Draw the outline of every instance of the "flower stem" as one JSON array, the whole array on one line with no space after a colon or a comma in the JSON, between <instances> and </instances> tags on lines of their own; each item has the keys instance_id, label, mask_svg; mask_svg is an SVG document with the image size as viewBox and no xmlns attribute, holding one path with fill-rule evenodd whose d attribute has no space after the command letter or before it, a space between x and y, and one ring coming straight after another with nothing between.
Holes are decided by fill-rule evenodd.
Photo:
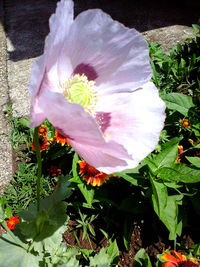
<instances>
[{"instance_id":1,"label":"flower stem","mask_svg":"<svg viewBox=\"0 0 200 267\"><path fill-rule=\"evenodd\" d=\"M40 187L41 179L42 169L42 165L40 149L39 141L39 137L38 133L39 127L36 127L34 131L34 141L36 149L36 156L38 165L37 182L37 210L39 213L40 209Z\"/></svg>"}]
</instances>

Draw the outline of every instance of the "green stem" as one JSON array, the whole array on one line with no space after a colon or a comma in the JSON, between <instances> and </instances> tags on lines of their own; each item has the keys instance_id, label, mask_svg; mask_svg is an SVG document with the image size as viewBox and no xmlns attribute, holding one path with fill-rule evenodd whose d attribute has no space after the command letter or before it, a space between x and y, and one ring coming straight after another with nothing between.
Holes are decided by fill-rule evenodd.
<instances>
[{"instance_id":1,"label":"green stem","mask_svg":"<svg viewBox=\"0 0 200 267\"><path fill-rule=\"evenodd\" d=\"M87 236L91 249L94 250L89 236L87 233Z\"/></svg>"},{"instance_id":2,"label":"green stem","mask_svg":"<svg viewBox=\"0 0 200 267\"><path fill-rule=\"evenodd\" d=\"M40 187L41 179L42 169L42 165L40 149L39 141L39 137L38 133L39 127L36 127L34 131L34 141L36 149L36 156L38 165L37 182L37 210L39 213L40 209Z\"/></svg>"}]
</instances>

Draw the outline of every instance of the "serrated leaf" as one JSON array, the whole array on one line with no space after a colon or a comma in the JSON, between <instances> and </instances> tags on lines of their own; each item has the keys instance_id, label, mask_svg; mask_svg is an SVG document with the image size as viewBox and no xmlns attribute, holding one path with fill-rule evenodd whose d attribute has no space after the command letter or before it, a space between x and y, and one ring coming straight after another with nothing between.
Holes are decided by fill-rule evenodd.
<instances>
[{"instance_id":1,"label":"serrated leaf","mask_svg":"<svg viewBox=\"0 0 200 267\"><path fill-rule=\"evenodd\" d=\"M187 183L195 183L200 182L200 171L194 168L192 168L186 165L186 164L178 163L180 164L175 164L171 167L163 167L159 169L157 173L157 177L161 178L164 180L180 182Z\"/></svg>"},{"instance_id":2,"label":"serrated leaf","mask_svg":"<svg viewBox=\"0 0 200 267\"><path fill-rule=\"evenodd\" d=\"M90 259L90 267L109 267L111 263L111 260L109 256L106 252L106 248L102 248L99 253L98 253L93 257L88 258Z\"/></svg>"},{"instance_id":3,"label":"serrated leaf","mask_svg":"<svg viewBox=\"0 0 200 267\"><path fill-rule=\"evenodd\" d=\"M48 251L53 257L53 251L57 249L61 243L62 241L62 236L63 234L66 230L66 226L62 226L56 230L52 235L46 238L41 241L37 242L34 242L34 243L33 247L35 251L42 252L44 248L45 249L47 253Z\"/></svg>"},{"instance_id":4,"label":"serrated leaf","mask_svg":"<svg viewBox=\"0 0 200 267\"><path fill-rule=\"evenodd\" d=\"M51 201L49 204L48 199L46 199L41 201L41 210L38 214L36 206L32 206L30 207L32 216L28 217L27 215L29 211L20 213L22 218L22 219L26 221L16 226L24 236L27 240L32 239L34 239L36 243L37 242L43 241L45 239L52 236L59 228L65 224L67 217L66 213L66 209L67 203L63 202L59 202L51 206ZM35 214L35 217L33 218L33 214Z\"/></svg>"},{"instance_id":5,"label":"serrated leaf","mask_svg":"<svg viewBox=\"0 0 200 267\"><path fill-rule=\"evenodd\" d=\"M70 259L65 263L61 265L58 266L63 267L67 267L65 266L70 267L80 267L83 265L79 265L79 261L75 258L77 257L74 257Z\"/></svg>"},{"instance_id":6,"label":"serrated leaf","mask_svg":"<svg viewBox=\"0 0 200 267\"><path fill-rule=\"evenodd\" d=\"M27 251L19 246L15 245L9 234L4 234L0 239L0 266L3 267L39 267L39 262L43 259L40 257L32 254L27 252Z\"/></svg>"},{"instance_id":7,"label":"serrated leaf","mask_svg":"<svg viewBox=\"0 0 200 267\"><path fill-rule=\"evenodd\" d=\"M192 97L179 93L169 93L161 96L163 100L164 100L166 104L168 109L171 109L179 112L185 116L187 116L190 108L195 106L195 104L193 102Z\"/></svg>"},{"instance_id":8,"label":"serrated leaf","mask_svg":"<svg viewBox=\"0 0 200 267\"><path fill-rule=\"evenodd\" d=\"M151 264L149 256L147 255L144 248L143 248L139 250L136 254L134 258L133 267L152 267L152 264Z\"/></svg>"},{"instance_id":9,"label":"serrated leaf","mask_svg":"<svg viewBox=\"0 0 200 267\"><path fill-rule=\"evenodd\" d=\"M60 243L58 247L53 249L55 250L51 252L51 257L47 259L47 258L45 259L48 267L50 266L54 267L57 266L62 267L60 266L67 267L79 267L83 265L79 265L78 257L79 259L81 254L80 251L80 250L75 247L70 247L67 249L66 250L66 245L63 241L63 243Z\"/></svg>"}]
</instances>

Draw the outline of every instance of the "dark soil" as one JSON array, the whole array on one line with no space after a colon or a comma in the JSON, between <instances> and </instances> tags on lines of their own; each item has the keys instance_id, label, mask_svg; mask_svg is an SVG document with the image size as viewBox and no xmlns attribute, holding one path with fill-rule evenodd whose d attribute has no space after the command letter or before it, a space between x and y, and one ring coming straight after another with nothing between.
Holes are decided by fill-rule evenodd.
<instances>
[{"instance_id":1,"label":"dark soil","mask_svg":"<svg viewBox=\"0 0 200 267\"><path fill-rule=\"evenodd\" d=\"M120 267L132 267L135 255L141 248L145 248L146 253L148 254L152 263L153 267L157 260L157 255L162 253L165 249L173 249L173 243L171 243L162 237L160 236L152 236L147 234L146 238L143 236L146 230L144 225L140 225L136 222L133 222L133 229L130 240L129 249L127 250L118 242L119 248L120 249L118 265ZM72 246L76 246L80 248L87 249L92 249L98 252L102 247L108 246L108 240L102 236L102 238L96 237L90 237L91 241L91 246L87 237L82 241L82 231L78 231L76 228L76 221L70 220L69 223L69 230L63 234L63 240L66 244L66 247ZM184 248L179 250L183 254L187 255L189 252L188 248L195 244L192 238L189 234L185 233L181 238L180 242ZM78 245L75 236L75 234L78 238L80 243ZM96 230L93 224L95 232Z\"/></svg>"}]
</instances>

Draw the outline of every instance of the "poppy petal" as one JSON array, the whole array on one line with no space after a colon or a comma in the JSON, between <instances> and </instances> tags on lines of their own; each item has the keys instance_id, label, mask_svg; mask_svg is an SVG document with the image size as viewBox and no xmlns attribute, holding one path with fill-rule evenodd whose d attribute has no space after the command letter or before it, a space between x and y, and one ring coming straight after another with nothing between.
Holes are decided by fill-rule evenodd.
<instances>
[{"instance_id":1,"label":"poppy petal","mask_svg":"<svg viewBox=\"0 0 200 267\"><path fill-rule=\"evenodd\" d=\"M127 88L133 90L139 86L141 86L151 78L152 74L151 67L149 61L149 52L147 43L143 37L134 29L129 29L118 22L114 21L111 17L100 10L95 9L93 10L88 10L78 15L72 25L69 33L69 37L64 45L63 49L65 56L62 52L62 57L64 58L70 57L70 59L74 69L81 64L89 65L93 67L97 74L96 82L97 86L108 84L110 85L102 88L112 91L114 90L119 90L120 87L124 88L125 83Z\"/></svg>"},{"instance_id":2,"label":"poppy petal","mask_svg":"<svg viewBox=\"0 0 200 267\"><path fill-rule=\"evenodd\" d=\"M112 140L124 146L133 159L129 168L135 168L141 160L154 150L159 140L160 132L163 127L165 116L164 112L165 108L164 102L159 98L158 91L153 83L149 82L137 90L131 93L124 93L108 95L99 99L98 105L97 114L107 114L105 120L105 124L101 125L102 121L100 123L101 128L108 141Z\"/></svg>"}]
</instances>

